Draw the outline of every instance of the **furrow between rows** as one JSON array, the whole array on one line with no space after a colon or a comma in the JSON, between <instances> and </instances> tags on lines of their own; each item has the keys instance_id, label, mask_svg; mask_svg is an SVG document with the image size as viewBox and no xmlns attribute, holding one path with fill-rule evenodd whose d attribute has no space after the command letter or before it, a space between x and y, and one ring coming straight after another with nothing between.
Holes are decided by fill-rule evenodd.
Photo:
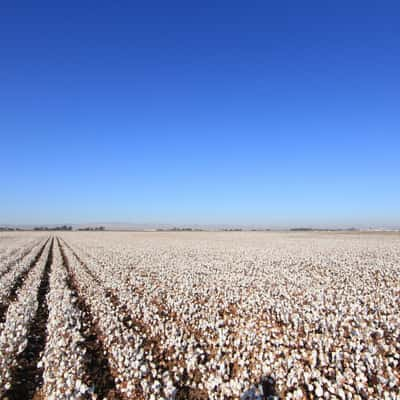
<instances>
[{"instance_id":1,"label":"furrow between rows","mask_svg":"<svg viewBox=\"0 0 400 400\"><path fill-rule=\"evenodd\" d=\"M114 379L116 392L114 396L120 396L125 399L143 399L143 392L140 386L140 377L135 363L141 363L137 358L142 346L143 339L134 331L125 327L118 318L116 311L112 304L106 299L106 293L103 288L96 283L93 278L82 266L68 247L62 246L63 252L67 261L68 269L70 273L72 284L81 298L84 299L85 306L89 311L91 315L96 334L104 351L107 355L110 371Z\"/></svg>"},{"instance_id":2,"label":"furrow between rows","mask_svg":"<svg viewBox=\"0 0 400 400\"><path fill-rule=\"evenodd\" d=\"M94 321L89 307L86 300L78 294L77 284L69 266L69 262L58 240L58 248L61 259L60 262L65 273L64 277L66 286L70 294L70 298L74 299L74 306L80 318L80 323L77 325L82 341L80 345L84 355L83 360L85 371L85 376L83 379L90 388L92 393L98 398L119 399L120 397L116 391L115 384L110 368L109 362L105 354L106 353L101 342L98 328Z\"/></svg>"}]
</instances>

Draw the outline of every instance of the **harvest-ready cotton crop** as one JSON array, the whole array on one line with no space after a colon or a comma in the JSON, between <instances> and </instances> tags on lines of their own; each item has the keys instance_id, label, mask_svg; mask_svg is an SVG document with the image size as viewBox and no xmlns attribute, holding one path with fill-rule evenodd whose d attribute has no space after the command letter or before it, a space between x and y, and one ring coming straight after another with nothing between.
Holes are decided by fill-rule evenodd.
<instances>
[{"instance_id":1,"label":"harvest-ready cotton crop","mask_svg":"<svg viewBox=\"0 0 400 400\"><path fill-rule=\"evenodd\" d=\"M0 233L0 397L6 399L149 399L153 400L282 399L400 399L400 237L399 233L309 232L60 232L52 233Z\"/></svg>"}]
</instances>

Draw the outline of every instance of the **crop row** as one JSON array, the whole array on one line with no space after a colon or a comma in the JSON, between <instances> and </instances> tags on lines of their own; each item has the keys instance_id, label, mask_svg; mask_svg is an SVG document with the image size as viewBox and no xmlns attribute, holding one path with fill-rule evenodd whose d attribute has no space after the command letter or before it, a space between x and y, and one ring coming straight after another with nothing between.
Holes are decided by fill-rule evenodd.
<instances>
[{"instance_id":1,"label":"crop row","mask_svg":"<svg viewBox=\"0 0 400 400\"><path fill-rule=\"evenodd\" d=\"M47 295L48 314L46 344L40 363L43 369L43 382L42 395L47 399L60 399L65 398L78 399L91 398L93 390L85 383L86 377L86 351L84 345L84 338L81 334L82 314L77 306L77 298L67 285L68 277L67 271L64 265L59 246L55 245L53 251L53 259L49 282L49 291Z\"/></svg>"},{"instance_id":2,"label":"crop row","mask_svg":"<svg viewBox=\"0 0 400 400\"><path fill-rule=\"evenodd\" d=\"M0 396L3 396L7 391L12 390L13 375L18 367L19 356L24 352L28 344L28 333L32 325L39 306L38 297L38 292L45 270L51 243L48 241L38 261L28 275L21 288L18 290L16 300L11 303L8 308L5 320L0 327ZM33 259L36 256L32 255Z\"/></svg>"},{"instance_id":3,"label":"crop row","mask_svg":"<svg viewBox=\"0 0 400 400\"><path fill-rule=\"evenodd\" d=\"M14 263L0 278L0 322L4 320L4 316L8 305L14 298L17 290L21 285L26 275L35 264L38 258L40 258L45 246L45 242L40 242L31 249L21 249L21 259Z\"/></svg>"}]
</instances>

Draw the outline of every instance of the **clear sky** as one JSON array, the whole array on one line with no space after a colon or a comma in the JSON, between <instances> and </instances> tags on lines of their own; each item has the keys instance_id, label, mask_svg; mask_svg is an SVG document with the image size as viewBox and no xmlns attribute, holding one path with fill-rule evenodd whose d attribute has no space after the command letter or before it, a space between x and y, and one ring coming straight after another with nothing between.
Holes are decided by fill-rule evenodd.
<instances>
[{"instance_id":1,"label":"clear sky","mask_svg":"<svg viewBox=\"0 0 400 400\"><path fill-rule=\"evenodd\" d=\"M396 1L142 1L6 1L0 4L0 223L75 223L116 221L183 224L194 223L264 224L274 226L303 225L400 225L400 3Z\"/></svg>"}]
</instances>

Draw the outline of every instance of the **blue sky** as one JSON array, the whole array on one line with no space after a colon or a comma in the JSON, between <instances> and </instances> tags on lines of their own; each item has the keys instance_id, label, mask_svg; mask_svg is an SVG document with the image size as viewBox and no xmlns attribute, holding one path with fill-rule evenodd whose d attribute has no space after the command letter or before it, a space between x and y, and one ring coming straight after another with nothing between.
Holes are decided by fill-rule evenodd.
<instances>
[{"instance_id":1,"label":"blue sky","mask_svg":"<svg viewBox=\"0 0 400 400\"><path fill-rule=\"evenodd\" d=\"M0 5L0 132L1 138L0 181L0 223L75 223L116 221L183 224L200 223L264 224L270 226L315 225L400 225L400 6L399 2L377 1L188 2L164 1L137 2L69 1L62 6L54 2L5 2Z\"/></svg>"}]
</instances>

